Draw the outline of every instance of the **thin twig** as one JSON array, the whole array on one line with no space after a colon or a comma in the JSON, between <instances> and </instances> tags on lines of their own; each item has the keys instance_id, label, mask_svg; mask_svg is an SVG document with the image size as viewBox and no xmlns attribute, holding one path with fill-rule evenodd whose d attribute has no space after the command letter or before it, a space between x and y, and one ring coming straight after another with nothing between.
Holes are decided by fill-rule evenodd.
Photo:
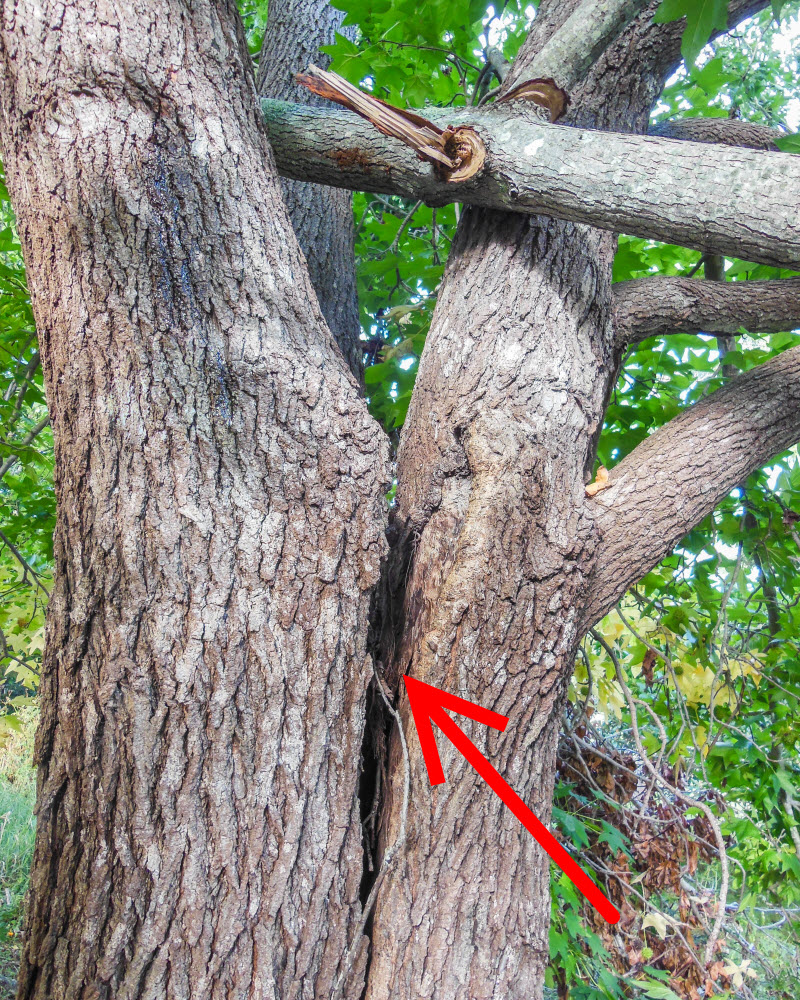
<instances>
[{"instance_id":1,"label":"thin twig","mask_svg":"<svg viewBox=\"0 0 800 1000\"><path fill-rule=\"evenodd\" d=\"M403 219L399 228L387 252L388 253L394 253L398 248L400 239L412 220L417 211L422 206L422 201L418 200L407 213Z\"/></svg>"},{"instance_id":2,"label":"thin twig","mask_svg":"<svg viewBox=\"0 0 800 1000\"><path fill-rule=\"evenodd\" d=\"M0 543L6 545L24 569L25 573L30 575L34 582L44 593L49 600L51 594L41 582L38 575L26 560L22 554L6 535L0 529Z\"/></svg>"},{"instance_id":3,"label":"thin twig","mask_svg":"<svg viewBox=\"0 0 800 1000\"><path fill-rule=\"evenodd\" d=\"M410 794L410 762L406 740L400 715L391 703L385 691L382 680L379 674L376 662L373 658L373 671L377 685L387 709L396 722L401 743L404 768L404 786L400 825L397 837L385 855L379 871L363 909L350 946L343 960L343 966L330 1000L340 1000L345 986L359 952L364 928L375 904L380 886L396 856L405 843L407 818Z\"/></svg>"},{"instance_id":4,"label":"thin twig","mask_svg":"<svg viewBox=\"0 0 800 1000\"><path fill-rule=\"evenodd\" d=\"M643 746L640 735L635 701L626 682L617 657L609 645L598 632L593 633L608 654L615 669L617 680L626 699L631 716L632 733L636 747L643 764L666 791L680 799L692 808L697 808L703 812L714 834L719 855L722 878L716 916L706 944L704 959L707 964L711 961L716 943L720 935L725 916L725 912L729 883L729 868L726 848L719 823L712 810L701 800L695 799L668 782L654 768Z\"/></svg>"},{"instance_id":5,"label":"thin twig","mask_svg":"<svg viewBox=\"0 0 800 1000\"><path fill-rule=\"evenodd\" d=\"M44 429L50 423L50 418L47 414L21 441L13 445L14 448L21 449L31 443ZM10 455L0 466L0 480L19 459L19 455ZM7 444L6 447L11 447Z\"/></svg>"}]
</instances>

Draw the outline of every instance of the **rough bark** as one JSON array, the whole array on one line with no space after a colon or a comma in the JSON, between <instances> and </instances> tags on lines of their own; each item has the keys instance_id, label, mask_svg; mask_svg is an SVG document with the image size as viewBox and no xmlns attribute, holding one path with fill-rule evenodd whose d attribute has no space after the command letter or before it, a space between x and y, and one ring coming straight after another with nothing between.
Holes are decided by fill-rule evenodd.
<instances>
[{"instance_id":1,"label":"rough bark","mask_svg":"<svg viewBox=\"0 0 800 1000\"><path fill-rule=\"evenodd\" d=\"M310 275L322 312L354 375L360 382L363 372L363 352L361 344L354 255L354 226L351 194L328 187L282 179L283 194L295 232L306 259ZM262 96L312 105L324 104L296 82L295 75L314 63L326 69L331 59L320 51L321 46L332 44L337 31L348 35L353 29L342 29L343 12L336 10L325 0L271 0L265 34L259 59L258 90Z\"/></svg>"},{"instance_id":2,"label":"rough bark","mask_svg":"<svg viewBox=\"0 0 800 1000\"><path fill-rule=\"evenodd\" d=\"M553 125L525 119L517 104L479 109L425 109L425 116L438 125L471 125L489 150L485 167L475 178L455 183L444 180L398 140L383 136L363 120L345 111L304 108L266 100L262 105L279 171L284 176L423 200L433 205L456 202L488 208L548 216L777 266L800 265L800 156L731 146L722 153L709 144Z\"/></svg>"},{"instance_id":3,"label":"rough bark","mask_svg":"<svg viewBox=\"0 0 800 1000\"><path fill-rule=\"evenodd\" d=\"M648 134L660 137L697 142L739 146L770 151L778 151L776 141L784 133L760 124L732 119L708 118L689 118L657 124L649 127Z\"/></svg>"},{"instance_id":4,"label":"rough bark","mask_svg":"<svg viewBox=\"0 0 800 1000\"><path fill-rule=\"evenodd\" d=\"M77 0L72 6L5 0L0 40L4 71L0 132L32 280L56 440L59 507L56 586L49 623L40 738L40 815L28 938L20 988L23 997L330 997L355 925L361 858L356 789L365 686L364 641L368 593L382 549L383 445L323 324L274 176L232 2L160 8L135 0L121 26L114 3ZM471 209L462 218L403 439L398 500L405 621L388 664L511 715L506 734L469 733L545 821L549 814L557 722L601 537L582 489L618 361L611 320L612 236L569 222ZM449 784L431 791L412 737L413 802L408 843L384 884L374 922L369 1000L540 998L549 911L546 859L492 795L446 751ZM652 26L653 2L576 87L572 125L639 130L678 49L681 26ZM578 5L545 0L516 70L521 72ZM385 842L394 840L400 805L392 796L385 805ZM394 789L404 781L395 738L390 779ZM363 967L350 978L348 995L360 997Z\"/></svg>"},{"instance_id":5,"label":"rough bark","mask_svg":"<svg viewBox=\"0 0 800 1000\"><path fill-rule=\"evenodd\" d=\"M58 508L55 585L49 612L37 745L38 825L19 996L26 998L328 998L359 911L362 858L357 789L368 668L365 639L369 600L383 548L384 446L319 312L280 194L234 3L199 1L190 5L75 1L69 4L6 0L0 23L0 137L28 271L54 433Z\"/></svg>"},{"instance_id":6,"label":"rough bark","mask_svg":"<svg viewBox=\"0 0 800 1000\"><path fill-rule=\"evenodd\" d=\"M513 78L518 79L519 68L524 64L526 73L531 77L551 77L562 87L568 88L581 79L596 60L622 31L648 4L648 0L585 0L580 5L572 8L563 18L531 60L523 59L518 62L518 69Z\"/></svg>"},{"instance_id":7,"label":"rough bark","mask_svg":"<svg viewBox=\"0 0 800 1000\"><path fill-rule=\"evenodd\" d=\"M396 578L403 600L403 630L385 650L393 680L403 671L510 716L509 728L501 735L464 723L471 737L546 823L549 819L556 737L564 691L570 672L600 535L590 521L583 487L618 364L610 321L613 238L582 225L471 208L464 213L443 281L401 443L397 500L398 530L405 534ZM428 785L418 743L410 737L412 792L407 845L382 887L375 916L367 996L460 1000L541 998L549 916L548 869L544 855L449 746L440 745L448 782L434 789ZM593 126L646 129L647 114L679 52L680 25L652 26L652 5L613 46L616 76L637 81L628 92L616 87L612 73L591 74L573 96L572 121ZM576 7L569 3L542 5L531 37L505 87L520 81L538 50ZM396 737L392 742L386 843L391 843L398 830L403 769ZM401 691L400 705L408 723L408 705Z\"/></svg>"},{"instance_id":8,"label":"rough bark","mask_svg":"<svg viewBox=\"0 0 800 1000\"><path fill-rule=\"evenodd\" d=\"M629 588L655 565L694 525L707 516L724 496L775 455L800 440L800 348L793 348L755 369L738 375L735 381L701 401L646 439L610 473L609 486L589 502L600 534L602 556L595 565L582 622L584 630L610 610Z\"/></svg>"},{"instance_id":9,"label":"rough bark","mask_svg":"<svg viewBox=\"0 0 800 1000\"><path fill-rule=\"evenodd\" d=\"M464 729L545 822L549 812L561 702L577 636L575 616L593 553L592 533L583 508L583 486L613 364L609 270L595 270L597 256L612 257L611 239L605 234L578 232L568 222L549 225L470 209L460 227L426 347L399 456L398 514L414 552L405 598L405 631L394 660L394 675L405 672L512 717L502 737L476 725ZM440 743L448 783L431 790L415 736L411 740L412 795L408 824L408 847L388 877L376 912L368 997L527 998L539 996L547 958L548 866L538 846L462 758ZM400 809L392 809L387 841L395 838ZM401 774L397 745L390 767Z\"/></svg>"},{"instance_id":10,"label":"rough bark","mask_svg":"<svg viewBox=\"0 0 800 1000\"><path fill-rule=\"evenodd\" d=\"M663 336L678 332L735 334L743 328L752 333L778 332L792 330L800 326L800 277L777 280L726 282L711 282L679 277L654 277L621 282L614 286L614 312L618 346L624 347L655 336Z\"/></svg>"}]
</instances>

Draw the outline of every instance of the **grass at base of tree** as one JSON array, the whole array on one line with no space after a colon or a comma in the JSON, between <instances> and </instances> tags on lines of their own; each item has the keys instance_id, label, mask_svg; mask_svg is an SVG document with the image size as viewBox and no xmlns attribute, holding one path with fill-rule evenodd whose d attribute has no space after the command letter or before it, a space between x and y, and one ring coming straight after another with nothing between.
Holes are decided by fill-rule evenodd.
<instances>
[{"instance_id":1,"label":"grass at base of tree","mask_svg":"<svg viewBox=\"0 0 800 1000\"><path fill-rule=\"evenodd\" d=\"M34 844L35 822L33 812L35 800L35 769L32 764L34 736L39 713L33 708L24 708L18 714L20 729L5 736L0 747L0 1000L10 1000L14 995L12 983L17 977L20 954L24 897L28 886L30 863Z\"/></svg>"}]
</instances>

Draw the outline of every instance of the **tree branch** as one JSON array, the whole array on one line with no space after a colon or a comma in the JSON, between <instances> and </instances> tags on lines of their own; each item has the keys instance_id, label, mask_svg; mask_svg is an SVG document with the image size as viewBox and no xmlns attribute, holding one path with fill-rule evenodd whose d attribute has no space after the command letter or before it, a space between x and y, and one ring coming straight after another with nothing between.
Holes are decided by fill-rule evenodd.
<instances>
[{"instance_id":1,"label":"tree branch","mask_svg":"<svg viewBox=\"0 0 800 1000\"><path fill-rule=\"evenodd\" d=\"M656 124L649 127L648 134L659 137L710 144L720 144L772 151L778 151L776 140L785 133L760 124L733 119L700 117L684 119Z\"/></svg>"},{"instance_id":2,"label":"tree branch","mask_svg":"<svg viewBox=\"0 0 800 1000\"><path fill-rule=\"evenodd\" d=\"M602 53L647 4L650 0L585 0L552 35L528 65L521 59L519 67L515 66L510 75L509 84L521 82L520 74L523 70L527 77L552 77L559 86L569 88L581 79Z\"/></svg>"},{"instance_id":3,"label":"tree branch","mask_svg":"<svg viewBox=\"0 0 800 1000\"><path fill-rule=\"evenodd\" d=\"M438 205L458 201L494 209L549 215L597 227L778 266L800 263L800 225L798 207L800 184L800 157L731 147L724 157L711 145L540 124L519 112L518 106L477 109L426 109L426 116L439 125L471 125L488 148L487 164L475 178L457 184L442 180L399 141L381 135L367 123L346 111L312 109L266 100L261 103L278 167L283 176L341 187L400 195Z\"/></svg>"},{"instance_id":4,"label":"tree branch","mask_svg":"<svg viewBox=\"0 0 800 1000\"><path fill-rule=\"evenodd\" d=\"M742 328L754 333L763 333L787 331L800 327L800 278L772 280L729 282L713 282L680 277L651 277L622 282L614 286L614 310L618 345L622 348L655 336L663 336L678 332L735 334Z\"/></svg>"},{"instance_id":5,"label":"tree branch","mask_svg":"<svg viewBox=\"0 0 800 1000\"><path fill-rule=\"evenodd\" d=\"M587 630L614 606L629 588L671 551L680 539L714 509L721 499L768 460L800 440L800 347L790 350L748 372L678 416L647 438L611 472L608 487L588 501L601 541L601 555L589 582L588 597L581 628Z\"/></svg>"}]
</instances>

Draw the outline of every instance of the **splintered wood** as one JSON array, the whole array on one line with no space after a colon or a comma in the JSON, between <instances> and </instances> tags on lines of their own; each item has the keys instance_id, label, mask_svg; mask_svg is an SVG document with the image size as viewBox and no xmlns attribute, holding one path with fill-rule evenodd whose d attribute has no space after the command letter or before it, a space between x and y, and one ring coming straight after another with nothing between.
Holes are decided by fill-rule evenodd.
<instances>
[{"instance_id":1,"label":"splintered wood","mask_svg":"<svg viewBox=\"0 0 800 1000\"><path fill-rule=\"evenodd\" d=\"M564 90L557 86L552 78L537 78L522 83L495 101L495 105L510 104L517 101L529 101L545 109L549 112L551 122L555 122L565 114L570 102L569 96Z\"/></svg>"},{"instance_id":2,"label":"splintered wood","mask_svg":"<svg viewBox=\"0 0 800 1000\"><path fill-rule=\"evenodd\" d=\"M296 75L297 81L317 95L335 102L357 113L385 135L397 138L415 150L420 159L432 163L440 176L448 182L464 181L477 175L485 163L486 148L476 130L469 126L449 126L443 129L414 112L397 108L373 96L363 92L338 75L311 65L305 73ZM562 115L569 101L568 95L551 80L531 80L518 86L499 103L526 100L546 109L552 122Z\"/></svg>"}]
</instances>

